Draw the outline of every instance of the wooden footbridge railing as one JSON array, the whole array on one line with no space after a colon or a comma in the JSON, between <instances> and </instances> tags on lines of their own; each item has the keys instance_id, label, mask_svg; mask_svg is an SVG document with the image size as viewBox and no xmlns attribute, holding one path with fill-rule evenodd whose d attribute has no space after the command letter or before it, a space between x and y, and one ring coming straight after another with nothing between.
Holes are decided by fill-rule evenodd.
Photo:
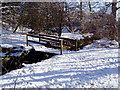
<instances>
[{"instance_id":1,"label":"wooden footbridge railing","mask_svg":"<svg viewBox=\"0 0 120 90\"><path fill-rule=\"evenodd\" d=\"M53 36L42 34L26 34L26 43L28 47L28 42L37 43L38 44L42 44L52 48L59 48L60 50L60 54L62 54L63 49L72 49L76 51L78 50L78 44L79 46L78 41L79 40L75 39L76 40L62 37ZM38 38L40 40L37 41L33 40L29 40L29 36L30 37Z\"/></svg>"}]
</instances>

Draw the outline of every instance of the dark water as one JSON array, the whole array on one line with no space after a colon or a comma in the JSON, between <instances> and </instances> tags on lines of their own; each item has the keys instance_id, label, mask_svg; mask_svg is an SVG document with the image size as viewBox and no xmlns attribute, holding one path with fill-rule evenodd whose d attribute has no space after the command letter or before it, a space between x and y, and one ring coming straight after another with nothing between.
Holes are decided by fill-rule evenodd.
<instances>
[{"instance_id":1,"label":"dark water","mask_svg":"<svg viewBox=\"0 0 120 90\"><path fill-rule=\"evenodd\" d=\"M25 66L22 65L22 63L29 64L40 62L43 60L48 59L55 55L57 55L57 54L45 52L43 52L32 50L33 51L29 52L30 53L25 56L21 58L23 59L20 58L22 57L15 57L13 56L9 57L10 59L7 63L3 64L2 64L1 68L2 66L2 70L1 75L2 75L9 72L13 70L19 69Z\"/></svg>"},{"instance_id":2,"label":"dark water","mask_svg":"<svg viewBox=\"0 0 120 90\"><path fill-rule=\"evenodd\" d=\"M43 60L48 59L55 55L57 55L57 54L45 52L35 51L33 51L31 52L22 59L22 63L30 64L38 62L41 62Z\"/></svg>"}]
</instances>

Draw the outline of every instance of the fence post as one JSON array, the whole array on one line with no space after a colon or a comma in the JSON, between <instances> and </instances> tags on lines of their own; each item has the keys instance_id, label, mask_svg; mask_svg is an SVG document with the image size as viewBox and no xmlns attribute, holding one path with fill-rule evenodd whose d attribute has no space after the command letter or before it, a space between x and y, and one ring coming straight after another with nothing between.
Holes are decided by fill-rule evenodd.
<instances>
[{"instance_id":1,"label":"fence post","mask_svg":"<svg viewBox=\"0 0 120 90\"><path fill-rule=\"evenodd\" d=\"M75 51L79 50L78 49L78 40L76 38L75 43Z\"/></svg>"},{"instance_id":2,"label":"fence post","mask_svg":"<svg viewBox=\"0 0 120 90\"><path fill-rule=\"evenodd\" d=\"M39 43L40 41L40 37L39 38ZM40 36L40 34L38 35Z\"/></svg>"},{"instance_id":3,"label":"fence post","mask_svg":"<svg viewBox=\"0 0 120 90\"><path fill-rule=\"evenodd\" d=\"M62 54L63 48L63 41L62 39L60 45L61 43L60 47L61 45L60 53L62 56L63 52Z\"/></svg>"},{"instance_id":4,"label":"fence post","mask_svg":"<svg viewBox=\"0 0 120 90\"><path fill-rule=\"evenodd\" d=\"M26 34L26 44L28 47L28 34Z\"/></svg>"}]
</instances>

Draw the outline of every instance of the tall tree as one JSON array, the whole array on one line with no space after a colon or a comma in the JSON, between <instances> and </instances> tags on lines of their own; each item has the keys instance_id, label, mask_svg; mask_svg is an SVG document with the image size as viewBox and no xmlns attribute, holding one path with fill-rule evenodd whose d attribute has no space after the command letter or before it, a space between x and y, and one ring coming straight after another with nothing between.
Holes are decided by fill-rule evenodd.
<instances>
[{"instance_id":1,"label":"tall tree","mask_svg":"<svg viewBox=\"0 0 120 90\"><path fill-rule=\"evenodd\" d=\"M113 0L112 3L111 10L112 10L111 14L113 18L112 24L113 22L112 29L114 30L111 31L111 35L113 38L114 40L116 36L115 36L117 32L116 21L116 16L117 4L117 0Z\"/></svg>"},{"instance_id":2,"label":"tall tree","mask_svg":"<svg viewBox=\"0 0 120 90\"><path fill-rule=\"evenodd\" d=\"M89 11L91 12L92 10L90 0L88 0Z\"/></svg>"},{"instance_id":3,"label":"tall tree","mask_svg":"<svg viewBox=\"0 0 120 90\"><path fill-rule=\"evenodd\" d=\"M83 17L82 6L82 0L80 0L80 19L81 21Z\"/></svg>"},{"instance_id":4,"label":"tall tree","mask_svg":"<svg viewBox=\"0 0 120 90\"><path fill-rule=\"evenodd\" d=\"M116 20L116 16L117 4L117 0L113 0L112 5L112 12L111 13Z\"/></svg>"}]
</instances>

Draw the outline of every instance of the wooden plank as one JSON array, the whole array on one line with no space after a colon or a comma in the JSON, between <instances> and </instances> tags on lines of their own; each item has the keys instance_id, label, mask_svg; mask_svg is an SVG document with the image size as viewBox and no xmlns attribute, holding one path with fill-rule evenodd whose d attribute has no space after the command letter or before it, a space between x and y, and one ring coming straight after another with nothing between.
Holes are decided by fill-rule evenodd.
<instances>
[{"instance_id":1,"label":"wooden plank","mask_svg":"<svg viewBox=\"0 0 120 90\"><path fill-rule=\"evenodd\" d=\"M41 41L52 43L56 44L60 44L60 42L48 40L41 38Z\"/></svg>"},{"instance_id":2,"label":"wooden plank","mask_svg":"<svg viewBox=\"0 0 120 90\"><path fill-rule=\"evenodd\" d=\"M57 42L60 42L60 40L53 39L46 37L42 37L40 36L41 39L44 39Z\"/></svg>"},{"instance_id":3,"label":"wooden plank","mask_svg":"<svg viewBox=\"0 0 120 90\"><path fill-rule=\"evenodd\" d=\"M75 41L74 39L65 38L63 37L53 36L42 34L38 34L42 36L52 37L58 39L62 39Z\"/></svg>"},{"instance_id":4,"label":"wooden plank","mask_svg":"<svg viewBox=\"0 0 120 90\"><path fill-rule=\"evenodd\" d=\"M60 46L60 42L51 41L42 39L39 40L41 41L51 43L55 44L59 44ZM35 41L29 40L27 41L32 42L33 42ZM36 40L35 42L37 42Z\"/></svg>"},{"instance_id":5,"label":"wooden plank","mask_svg":"<svg viewBox=\"0 0 120 90\"><path fill-rule=\"evenodd\" d=\"M28 36L39 38L39 36L38 35L28 34Z\"/></svg>"},{"instance_id":6,"label":"wooden plank","mask_svg":"<svg viewBox=\"0 0 120 90\"><path fill-rule=\"evenodd\" d=\"M63 37L58 38L61 39L72 41L76 41L73 39L65 38Z\"/></svg>"},{"instance_id":7,"label":"wooden plank","mask_svg":"<svg viewBox=\"0 0 120 90\"><path fill-rule=\"evenodd\" d=\"M73 39L72 39L61 37L60 38L56 36L52 36L43 34L33 35L35 34L28 34L28 36L38 37L38 39L40 35L41 36L43 36L52 37L58 39L63 39L72 41L76 41ZM38 36L38 35L39 35L39 36Z\"/></svg>"},{"instance_id":8,"label":"wooden plank","mask_svg":"<svg viewBox=\"0 0 120 90\"><path fill-rule=\"evenodd\" d=\"M42 43L40 42L29 40L27 41L30 42L38 44L41 44L46 46L47 44ZM54 48L60 49L61 48L59 43L59 46L52 46L52 45L49 47Z\"/></svg>"},{"instance_id":9,"label":"wooden plank","mask_svg":"<svg viewBox=\"0 0 120 90\"><path fill-rule=\"evenodd\" d=\"M47 37L40 36L36 35L29 34L28 36L35 37L41 39L45 39L53 41L60 42L60 40L54 39Z\"/></svg>"},{"instance_id":10,"label":"wooden plank","mask_svg":"<svg viewBox=\"0 0 120 90\"><path fill-rule=\"evenodd\" d=\"M43 34L38 34L41 36L45 36L54 38L58 39L60 38L56 36L52 36Z\"/></svg>"}]
</instances>

